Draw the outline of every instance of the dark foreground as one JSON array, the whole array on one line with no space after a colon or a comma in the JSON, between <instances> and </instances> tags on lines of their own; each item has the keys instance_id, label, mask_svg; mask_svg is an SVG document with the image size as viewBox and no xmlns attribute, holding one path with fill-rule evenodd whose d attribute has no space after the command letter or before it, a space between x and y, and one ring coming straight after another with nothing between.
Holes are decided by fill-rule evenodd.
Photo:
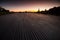
<instances>
[{"instance_id":1,"label":"dark foreground","mask_svg":"<svg viewBox=\"0 0 60 40\"><path fill-rule=\"evenodd\" d=\"M41 14L27 13L22 13L18 14L20 13L14 13L16 14L12 14L0 16L0 36L1 40L60 40L60 16L56 16L48 15Z\"/></svg>"}]
</instances>

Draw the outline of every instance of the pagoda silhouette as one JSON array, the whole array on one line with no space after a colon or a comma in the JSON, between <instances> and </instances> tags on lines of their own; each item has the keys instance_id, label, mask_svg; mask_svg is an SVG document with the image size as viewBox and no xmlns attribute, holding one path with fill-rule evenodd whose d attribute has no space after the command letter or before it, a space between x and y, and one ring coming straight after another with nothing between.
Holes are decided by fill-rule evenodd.
<instances>
[{"instance_id":1,"label":"pagoda silhouette","mask_svg":"<svg viewBox=\"0 0 60 40\"><path fill-rule=\"evenodd\" d=\"M40 9L38 9L37 13L40 13Z\"/></svg>"}]
</instances>

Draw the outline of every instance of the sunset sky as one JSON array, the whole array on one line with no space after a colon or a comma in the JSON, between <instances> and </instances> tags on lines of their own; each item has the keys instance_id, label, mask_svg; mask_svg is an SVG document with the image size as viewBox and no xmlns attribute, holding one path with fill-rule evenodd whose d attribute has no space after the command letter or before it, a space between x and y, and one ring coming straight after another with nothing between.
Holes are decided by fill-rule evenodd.
<instances>
[{"instance_id":1,"label":"sunset sky","mask_svg":"<svg viewBox=\"0 0 60 40\"><path fill-rule=\"evenodd\" d=\"M0 0L0 6L1 6L6 9L12 11L18 12L19 11L38 11L36 10L40 9L40 11L47 9L47 10L54 7L60 6L60 1L58 0Z\"/></svg>"}]
</instances>

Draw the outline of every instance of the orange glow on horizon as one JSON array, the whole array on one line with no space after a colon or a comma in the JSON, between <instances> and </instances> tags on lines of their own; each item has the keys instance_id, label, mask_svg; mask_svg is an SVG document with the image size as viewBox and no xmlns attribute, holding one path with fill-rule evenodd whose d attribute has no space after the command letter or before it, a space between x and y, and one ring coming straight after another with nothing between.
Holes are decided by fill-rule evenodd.
<instances>
[{"instance_id":1,"label":"orange glow on horizon","mask_svg":"<svg viewBox=\"0 0 60 40\"><path fill-rule=\"evenodd\" d=\"M9 11L18 12L37 12L38 10L38 9L32 10L34 9L27 9L23 10L17 9L13 9ZM39 9L41 11L45 11L45 9ZM47 8L46 10L48 10Z\"/></svg>"},{"instance_id":2,"label":"orange glow on horizon","mask_svg":"<svg viewBox=\"0 0 60 40\"><path fill-rule=\"evenodd\" d=\"M11 10L9 11L18 12L37 12L39 10Z\"/></svg>"}]
</instances>

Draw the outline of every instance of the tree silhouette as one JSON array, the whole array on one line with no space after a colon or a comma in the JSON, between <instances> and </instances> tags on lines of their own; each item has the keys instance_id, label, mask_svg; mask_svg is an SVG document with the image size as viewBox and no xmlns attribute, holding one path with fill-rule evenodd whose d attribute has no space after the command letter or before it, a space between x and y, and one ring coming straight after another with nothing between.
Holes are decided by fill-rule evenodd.
<instances>
[{"instance_id":1,"label":"tree silhouette","mask_svg":"<svg viewBox=\"0 0 60 40\"><path fill-rule=\"evenodd\" d=\"M54 7L48 10L42 11L41 12L41 13L46 14L48 14L60 16L60 6L58 7Z\"/></svg>"},{"instance_id":2,"label":"tree silhouette","mask_svg":"<svg viewBox=\"0 0 60 40\"><path fill-rule=\"evenodd\" d=\"M5 8L0 7L0 15L10 14L9 10L3 9Z\"/></svg>"},{"instance_id":3,"label":"tree silhouette","mask_svg":"<svg viewBox=\"0 0 60 40\"><path fill-rule=\"evenodd\" d=\"M56 7L49 9L48 12L53 15L60 15L60 7Z\"/></svg>"}]
</instances>

